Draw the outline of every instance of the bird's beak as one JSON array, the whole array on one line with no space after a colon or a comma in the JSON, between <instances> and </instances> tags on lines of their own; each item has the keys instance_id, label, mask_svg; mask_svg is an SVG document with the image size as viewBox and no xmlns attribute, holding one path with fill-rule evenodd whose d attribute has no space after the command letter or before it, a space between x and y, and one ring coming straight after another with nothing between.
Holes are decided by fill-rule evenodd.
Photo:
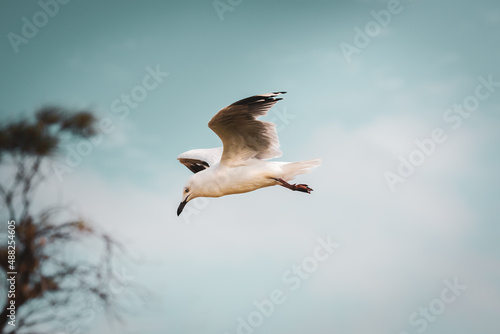
<instances>
[{"instance_id":1,"label":"bird's beak","mask_svg":"<svg viewBox=\"0 0 500 334\"><path fill-rule=\"evenodd\" d=\"M188 201L187 201L189 196L189 194L180 204L177 210L177 216L179 216L182 212L184 208Z\"/></svg>"}]
</instances>

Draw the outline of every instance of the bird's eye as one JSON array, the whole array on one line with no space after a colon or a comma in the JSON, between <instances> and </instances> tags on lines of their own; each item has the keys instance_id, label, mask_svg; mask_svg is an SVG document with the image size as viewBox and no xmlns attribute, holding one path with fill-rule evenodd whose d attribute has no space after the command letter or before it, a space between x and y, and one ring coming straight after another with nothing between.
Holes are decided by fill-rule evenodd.
<instances>
[{"instance_id":1,"label":"bird's eye","mask_svg":"<svg viewBox=\"0 0 500 334\"><path fill-rule=\"evenodd\" d=\"M189 192L189 188L186 188L185 191L185 193L188 193Z\"/></svg>"}]
</instances>

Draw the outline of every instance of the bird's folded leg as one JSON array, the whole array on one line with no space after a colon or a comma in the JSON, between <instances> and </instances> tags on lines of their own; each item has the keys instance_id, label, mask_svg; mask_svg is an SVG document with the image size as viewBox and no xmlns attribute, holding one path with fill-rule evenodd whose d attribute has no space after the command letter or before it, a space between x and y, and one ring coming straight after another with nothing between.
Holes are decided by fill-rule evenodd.
<instances>
[{"instance_id":1,"label":"bird's folded leg","mask_svg":"<svg viewBox=\"0 0 500 334\"><path fill-rule=\"evenodd\" d=\"M272 178L275 180L280 183L281 186L285 187L294 191L298 191L305 192L310 194L313 189L308 186L309 185L303 184L290 184L282 179L280 178Z\"/></svg>"}]
</instances>

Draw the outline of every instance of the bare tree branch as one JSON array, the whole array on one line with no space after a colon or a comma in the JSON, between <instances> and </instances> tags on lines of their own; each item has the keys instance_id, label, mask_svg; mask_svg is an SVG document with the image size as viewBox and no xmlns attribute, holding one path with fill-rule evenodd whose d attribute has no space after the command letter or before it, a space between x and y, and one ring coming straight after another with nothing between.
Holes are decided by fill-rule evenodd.
<instances>
[{"instance_id":1,"label":"bare tree branch","mask_svg":"<svg viewBox=\"0 0 500 334\"><path fill-rule=\"evenodd\" d=\"M63 220L58 217L69 210L61 205L44 207L37 213L33 213L33 203L36 192L45 179L41 167L45 158L55 154L65 134L75 137L88 137L96 133L94 128L95 118L90 112L72 112L56 107L44 107L36 113L36 119L33 124L28 119L0 126L0 164L6 163L15 168L11 177L0 185L0 197L9 214L8 220L16 220L16 327L9 326L6 306L9 301L7 295L1 300L0 329L2 333L23 334L47 332L52 333L58 328L75 327L83 330L88 322L104 311L113 319L121 322L133 297L140 301L146 294L135 284L124 282L116 273L117 262L128 257L125 247L109 235L94 228L83 219ZM77 245L84 240L96 246L93 252L76 256L67 256L68 252L75 253ZM0 272L7 273L7 246L0 241ZM113 290L114 286L120 286L127 294L120 295ZM125 304L121 297L128 297Z\"/></svg>"}]
</instances>

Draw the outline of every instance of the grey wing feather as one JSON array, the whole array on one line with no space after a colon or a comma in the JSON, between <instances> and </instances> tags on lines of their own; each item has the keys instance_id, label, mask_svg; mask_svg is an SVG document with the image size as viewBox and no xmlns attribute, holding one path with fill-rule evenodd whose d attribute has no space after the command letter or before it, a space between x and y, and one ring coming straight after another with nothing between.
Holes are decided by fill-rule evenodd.
<instances>
[{"instance_id":1,"label":"grey wing feather","mask_svg":"<svg viewBox=\"0 0 500 334\"><path fill-rule=\"evenodd\" d=\"M267 94L258 95L243 99L232 104L222 109L213 117L209 123L209 128L213 130L222 140L224 149L222 154L221 163L230 164L237 164L241 161L253 158L260 159L268 159L281 156L280 146L276 129L276 124L269 122L257 120L257 118L266 114L273 105L282 98L275 97L286 92L276 92Z\"/></svg>"}]
</instances>

